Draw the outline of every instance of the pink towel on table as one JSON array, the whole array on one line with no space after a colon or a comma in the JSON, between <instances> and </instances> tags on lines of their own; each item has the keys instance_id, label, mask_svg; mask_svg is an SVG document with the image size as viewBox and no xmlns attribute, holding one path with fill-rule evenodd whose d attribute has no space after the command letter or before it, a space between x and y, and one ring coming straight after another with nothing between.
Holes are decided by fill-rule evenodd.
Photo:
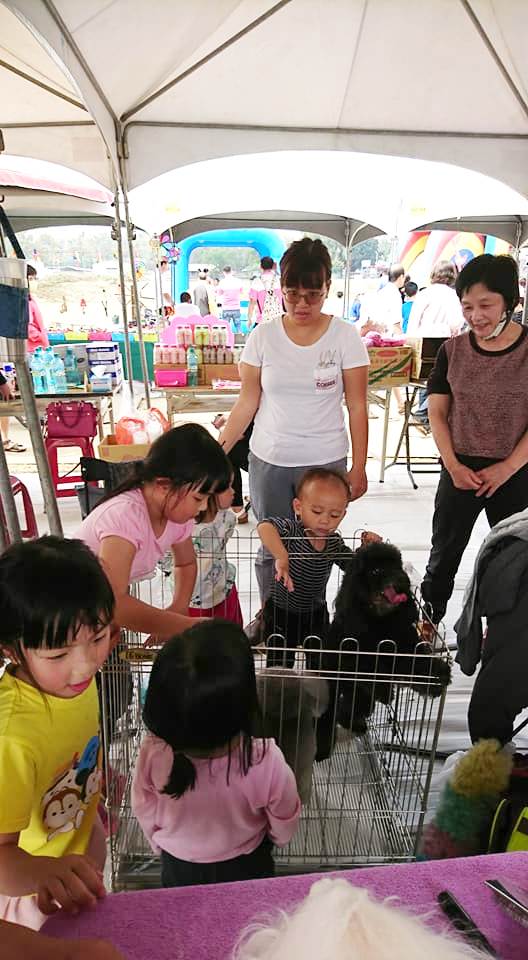
<instances>
[{"instance_id":1,"label":"pink towel on table","mask_svg":"<svg viewBox=\"0 0 528 960\"><path fill-rule=\"evenodd\" d=\"M109 896L96 909L73 917L57 916L48 921L43 930L46 934L67 937L106 937L120 949L128 960L222 960L227 960L241 930L252 920L265 917L279 909L290 909L304 898L318 876L313 874L231 884L143 891ZM340 875L354 884L367 887L381 900L394 895L407 908L421 915L433 914L439 927L445 928L445 920L436 905L436 897L441 890L449 889L471 916L503 960L526 960L527 931L499 908L491 891L483 884L486 879L509 879L524 887L528 886L528 853L516 853L344 871Z\"/></svg>"}]
</instances>

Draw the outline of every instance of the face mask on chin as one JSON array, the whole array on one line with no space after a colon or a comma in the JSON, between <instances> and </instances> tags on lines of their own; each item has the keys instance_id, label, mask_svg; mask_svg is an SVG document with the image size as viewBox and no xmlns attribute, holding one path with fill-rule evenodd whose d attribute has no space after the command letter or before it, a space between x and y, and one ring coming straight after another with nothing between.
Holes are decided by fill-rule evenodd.
<instances>
[{"instance_id":1,"label":"face mask on chin","mask_svg":"<svg viewBox=\"0 0 528 960\"><path fill-rule=\"evenodd\" d=\"M482 341L487 341L495 339L501 334L509 322L511 318L511 314L505 313L502 318L494 329L490 334L485 337L481 337Z\"/></svg>"}]
</instances>

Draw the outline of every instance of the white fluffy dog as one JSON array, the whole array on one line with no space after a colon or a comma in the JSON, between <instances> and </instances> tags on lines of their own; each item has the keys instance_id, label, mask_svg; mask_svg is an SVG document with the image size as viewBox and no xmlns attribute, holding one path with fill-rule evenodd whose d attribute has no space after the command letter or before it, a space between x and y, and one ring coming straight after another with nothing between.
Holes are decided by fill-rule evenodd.
<instances>
[{"instance_id":1,"label":"white fluffy dog","mask_svg":"<svg viewBox=\"0 0 528 960\"><path fill-rule=\"evenodd\" d=\"M272 926L252 926L243 934L233 954L233 960L333 960L425 960L479 960L483 955L462 942L434 932L420 920L413 917L393 905L376 901L366 889L355 887L345 880L324 878L315 883L306 898L290 915L283 912Z\"/></svg>"}]
</instances>

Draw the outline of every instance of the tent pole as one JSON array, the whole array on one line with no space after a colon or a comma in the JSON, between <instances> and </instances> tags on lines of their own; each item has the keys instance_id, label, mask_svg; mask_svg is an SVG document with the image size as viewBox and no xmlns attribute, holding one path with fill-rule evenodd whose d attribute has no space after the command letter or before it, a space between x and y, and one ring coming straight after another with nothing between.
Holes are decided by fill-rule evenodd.
<instances>
[{"instance_id":1,"label":"tent pole","mask_svg":"<svg viewBox=\"0 0 528 960\"><path fill-rule=\"evenodd\" d=\"M345 260L344 283L344 317L347 321L349 318L349 293L350 271L350 258L351 248L350 241L351 237L350 228L350 221L347 217L345 221Z\"/></svg>"},{"instance_id":2,"label":"tent pole","mask_svg":"<svg viewBox=\"0 0 528 960\"><path fill-rule=\"evenodd\" d=\"M349 293L350 271L351 273L350 263L351 251L356 242L357 236L369 223L362 223L350 234L350 222L347 218L345 225L346 251L345 284L344 309L345 319L349 319L350 297Z\"/></svg>"},{"instance_id":3,"label":"tent pole","mask_svg":"<svg viewBox=\"0 0 528 960\"><path fill-rule=\"evenodd\" d=\"M51 533L59 536L63 535L57 501L44 442L34 393L33 382L26 359L26 341L20 339L2 338L2 351L10 362L15 363L17 381L25 415L43 495L44 505L48 518ZM9 538L13 542L22 540L17 511L12 490L8 466L3 446L0 442L2 449L0 453L0 497L3 507ZM0 255L7 256L3 233L0 227ZM2 548L7 544L3 528L0 538Z\"/></svg>"},{"instance_id":4,"label":"tent pole","mask_svg":"<svg viewBox=\"0 0 528 960\"><path fill-rule=\"evenodd\" d=\"M115 233L117 244L118 260L120 283L120 291L125 347L125 351L127 371L127 379L132 399L134 395L133 382L133 373L127 308L123 251L119 194L117 185L115 191L115 208L116 214L115 229Z\"/></svg>"},{"instance_id":5,"label":"tent pole","mask_svg":"<svg viewBox=\"0 0 528 960\"><path fill-rule=\"evenodd\" d=\"M141 319L141 314L137 283L136 273L134 263L133 228L130 218L129 210L125 164L124 159L120 157L121 186L123 197L124 208L132 282L132 288L137 311L137 326L139 347L146 401L147 407L150 407L150 386Z\"/></svg>"}]
</instances>

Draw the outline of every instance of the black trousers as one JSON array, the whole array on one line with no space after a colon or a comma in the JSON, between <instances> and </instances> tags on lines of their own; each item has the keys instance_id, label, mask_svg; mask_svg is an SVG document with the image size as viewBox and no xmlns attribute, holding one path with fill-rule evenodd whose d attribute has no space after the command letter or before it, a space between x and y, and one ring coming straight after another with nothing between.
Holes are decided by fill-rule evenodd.
<instances>
[{"instance_id":1,"label":"black trousers","mask_svg":"<svg viewBox=\"0 0 528 960\"><path fill-rule=\"evenodd\" d=\"M162 881L162 887L174 887L224 883L274 877L274 863L271 851L272 845L267 837L253 852L229 860L212 863L197 863L180 860L165 851L161 851Z\"/></svg>"},{"instance_id":2,"label":"black trousers","mask_svg":"<svg viewBox=\"0 0 528 960\"><path fill-rule=\"evenodd\" d=\"M447 470L443 466L436 494L432 528L432 546L422 586L422 594L425 601L431 604L433 622L438 622L443 618L454 587L454 580L477 518L484 509L490 526L528 507L528 464L515 474L488 499L478 496L471 490L461 490L455 487ZM457 455L461 462L477 471L498 461Z\"/></svg>"},{"instance_id":3,"label":"black trousers","mask_svg":"<svg viewBox=\"0 0 528 960\"><path fill-rule=\"evenodd\" d=\"M315 638L307 641L306 646L313 649L319 646L316 638L321 641L321 649L324 649L329 623L328 609L326 605L316 605L308 611L296 611L290 608L284 609L276 605L270 597L263 608L264 634L268 649L266 667L282 667L293 668L295 661L295 649L303 645L307 637ZM307 654L307 665L310 670L320 669L320 654Z\"/></svg>"}]
</instances>

